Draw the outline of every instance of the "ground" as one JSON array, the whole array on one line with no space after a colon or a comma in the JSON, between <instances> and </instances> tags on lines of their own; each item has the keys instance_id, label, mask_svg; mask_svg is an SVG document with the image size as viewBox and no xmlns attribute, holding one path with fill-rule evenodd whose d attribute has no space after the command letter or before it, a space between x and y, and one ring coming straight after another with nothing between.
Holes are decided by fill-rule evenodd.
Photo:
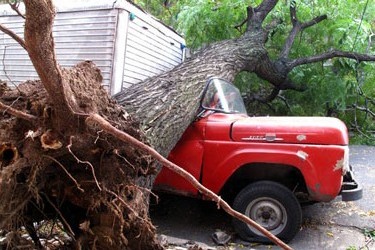
<instances>
[{"instance_id":1,"label":"ground","mask_svg":"<svg viewBox=\"0 0 375 250\"><path fill-rule=\"evenodd\" d=\"M322 203L303 207L304 224L301 230L289 245L295 249L307 249L344 250L375 249L375 236L366 237L365 229L371 231L375 230L375 170L373 166L375 162L375 147L359 146L351 146L351 160L357 179L363 186L364 196L361 200L353 202L341 202L340 198L328 203ZM253 244L242 241L236 237L231 226L231 218L222 211L217 209L215 203L177 196L161 194L160 203L151 205L151 218L156 225L159 237L165 244L166 249L184 250L194 246L199 246L191 249L215 250L254 249L258 250L271 249L280 249L279 247ZM224 232L232 237L229 243L224 246L219 246L212 241L212 234L218 231ZM0 234L0 245L6 240ZM59 244L56 239L55 243Z\"/></svg>"},{"instance_id":2,"label":"ground","mask_svg":"<svg viewBox=\"0 0 375 250\"><path fill-rule=\"evenodd\" d=\"M304 222L300 232L289 244L293 249L309 249L342 250L367 249L375 249L375 234L371 237L366 236L365 229L375 232L375 185L375 147L359 146L351 146L351 160L357 180L363 185L364 196L361 200L353 202L343 202L338 198L331 202L312 205L303 207ZM157 226L158 233L168 249L187 249L192 246L197 245L204 249L280 249L279 247L273 246L257 245L242 241L236 237L231 226L231 218L221 210L217 210L216 205L211 202L206 202L170 195L161 195L161 202L157 205L151 205L151 216L153 221ZM212 239L212 234L218 231L224 232L232 237L228 244L219 247Z\"/></svg>"}]
</instances>

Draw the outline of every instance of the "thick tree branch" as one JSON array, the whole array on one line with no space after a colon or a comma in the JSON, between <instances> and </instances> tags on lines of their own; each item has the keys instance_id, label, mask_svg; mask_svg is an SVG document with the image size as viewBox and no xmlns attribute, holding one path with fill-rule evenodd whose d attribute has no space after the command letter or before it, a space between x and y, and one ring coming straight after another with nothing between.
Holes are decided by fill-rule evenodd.
<instances>
[{"instance_id":1,"label":"thick tree branch","mask_svg":"<svg viewBox=\"0 0 375 250\"><path fill-rule=\"evenodd\" d=\"M301 30L301 26L299 22L297 17L295 5L295 1L293 1L290 6L290 16L293 27L285 43L282 51L279 58L287 58L290 52L292 46L297 35Z\"/></svg>"},{"instance_id":2,"label":"thick tree branch","mask_svg":"<svg viewBox=\"0 0 375 250\"><path fill-rule=\"evenodd\" d=\"M295 38L297 35L301 30L301 25L297 22L293 27L285 43L282 51L280 54L279 58L288 58L290 51L294 43Z\"/></svg>"},{"instance_id":3,"label":"thick tree branch","mask_svg":"<svg viewBox=\"0 0 375 250\"><path fill-rule=\"evenodd\" d=\"M291 22L293 25L294 26L296 25L298 21L296 9L296 5L295 1L292 1L290 5L290 14Z\"/></svg>"},{"instance_id":4,"label":"thick tree branch","mask_svg":"<svg viewBox=\"0 0 375 250\"><path fill-rule=\"evenodd\" d=\"M305 29L314 25L328 18L326 17L328 16L324 15L316 17L308 22L302 23L298 20L295 2L293 1L290 6L290 16L293 27L285 43L281 53L280 54L279 58L288 58L291 49L294 43L295 39L298 34L299 33Z\"/></svg>"},{"instance_id":5,"label":"thick tree branch","mask_svg":"<svg viewBox=\"0 0 375 250\"><path fill-rule=\"evenodd\" d=\"M154 149L148 146L124 132L119 130L114 127L108 122L98 114L91 114L86 120L87 126L98 126L104 131L114 136L122 141L130 143L136 147L151 155L153 157L163 165L181 176L188 181L204 195L217 203L219 207L220 207L230 215L254 227L271 240L276 244L284 249L292 249L290 247L268 231L252 220L248 217L232 209L227 203L214 193L210 190L205 187L201 184L189 173L175 164L169 161L161 155Z\"/></svg>"},{"instance_id":6,"label":"thick tree branch","mask_svg":"<svg viewBox=\"0 0 375 250\"><path fill-rule=\"evenodd\" d=\"M276 5L278 1L279 0L264 0L259 6L255 8L255 12L258 20L262 22L263 22L266 17Z\"/></svg>"},{"instance_id":7,"label":"thick tree branch","mask_svg":"<svg viewBox=\"0 0 375 250\"><path fill-rule=\"evenodd\" d=\"M60 115L64 116L68 119L72 117L73 111L76 107L74 96L67 82L63 80L61 71L56 59L54 48L54 41L52 33L52 27L55 15L55 11L52 0L37 1L33 0L25 0L26 13L27 17L25 23L25 42L28 49L28 53L31 60L38 75L49 95L54 98L55 104L60 107L61 111ZM42 15L39 13L45 13Z\"/></svg>"},{"instance_id":8,"label":"thick tree branch","mask_svg":"<svg viewBox=\"0 0 375 250\"><path fill-rule=\"evenodd\" d=\"M23 112L13 108L0 102L0 110L2 110L7 113L21 119L26 120L31 122L35 122L37 119L37 117L29 114L27 114Z\"/></svg>"},{"instance_id":9,"label":"thick tree branch","mask_svg":"<svg viewBox=\"0 0 375 250\"><path fill-rule=\"evenodd\" d=\"M306 90L307 88L307 86L303 84L297 84L290 79L288 77L283 83L278 86L279 89L282 90L294 90L300 92L302 92Z\"/></svg>"},{"instance_id":10,"label":"thick tree branch","mask_svg":"<svg viewBox=\"0 0 375 250\"><path fill-rule=\"evenodd\" d=\"M304 29L312 26L319 23L319 22L323 21L327 19L327 15L320 15L322 16L318 16L311 20L302 24L302 29Z\"/></svg>"},{"instance_id":11,"label":"thick tree branch","mask_svg":"<svg viewBox=\"0 0 375 250\"><path fill-rule=\"evenodd\" d=\"M248 19L249 18L245 19L239 24L233 27L236 29L240 32L241 32L241 30L242 26L246 24Z\"/></svg>"},{"instance_id":12,"label":"thick tree branch","mask_svg":"<svg viewBox=\"0 0 375 250\"><path fill-rule=\"evenodd\" d=\"M270 94L266 95L266 96L254 93L250 94L248 92L244 99L247 99L245 100L247 103L251 102L256 101L261 103L264 104L268 105L268 103L273 101L273 100L277 98L278 94L280 93L280 89L274 87Z\"/></svg>"},{"instance_id":13,"label":"thick tree branch","mask_svg":"<svg viewBox=\"0 0 375 250\"><path fill-rule=\"evenodd\" d=\"M375 55L371 55L352 52L343 51L337 50L332 50L327 52L326 52L319 55L315 55L313 56L300 58L288 61L286 64L289 71L298 66L313 63L318 62L337 57L353 59L357 61L357 62L370 61L375 61Z\"/></svg>"},{"instance_id":14,"label":"thick tree branch","mask_svg":"<svg viewBox=\"0 0 375 250\"><path fill-rule=\"evenodd\" d=\"M279 0L263 0L262 3L255 8L250 7L250 5L247 9L247 31L249 31L253 29L257 29L261 28L263 22L266 17L270 12L276 5L278 1Z\"/></svg>"},{"instance_id":15,"label":"thick tree branch","mask_svg":"<svg viewBox=\"0 0 375 250\"><path fill-rule=\"evenodd\" d=\"M23 39L10 30L4 26L0 24L0 30L11 37L12 38L21 46L27 51L27 48L25 43Z\"/></svg>"},{"instance_id":16,"label":"thick tree branch","mask_svg":"<svg viewBox=\"0 0 375 250\"><path fill-rule=\"evenodd\" d=\"M264 55L261 59L261 63L257 65L257 66L253 72L260 78L267 81L273 85L274 85L276 89L283 90L289 89L299 91L301 92L307 89L305 85L299 85L295 84L292 80L288 78L288 73L292 70L288 68L288 60L279 59L275 61L271 60L268 55Z\"/></svg>"}]
</instances>

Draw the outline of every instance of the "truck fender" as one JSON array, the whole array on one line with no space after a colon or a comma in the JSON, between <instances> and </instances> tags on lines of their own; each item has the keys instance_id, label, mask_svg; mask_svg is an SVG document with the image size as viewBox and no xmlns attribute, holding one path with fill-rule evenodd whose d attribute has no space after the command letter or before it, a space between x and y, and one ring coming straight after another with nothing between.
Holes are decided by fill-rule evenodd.
<instances>
[{"instance_id":1,"label":"truck fender","mask_svg":"<svg viewBox=\"0 0 375 250\"><path fill-rule=\"evenodd\" d=\"M279 165L288 165L297 168L303 175L307 186L313 186L317 179L317 174L315 169L309 160L307 154L299 150L292 150L284 149L280 150L268 149L269 150L261 149L240 149L232 152L225 157L225 159L218 162L205 162L206 166L204 167L203 180L204 185L209 188L215 193L219 193L225 184L234 173L243 166L256 163L263 163ZM215 176L215 178L210 177L208 176ZM309 178L305 178L305 176L309 176Z\"/></svg>"}]
</instances>

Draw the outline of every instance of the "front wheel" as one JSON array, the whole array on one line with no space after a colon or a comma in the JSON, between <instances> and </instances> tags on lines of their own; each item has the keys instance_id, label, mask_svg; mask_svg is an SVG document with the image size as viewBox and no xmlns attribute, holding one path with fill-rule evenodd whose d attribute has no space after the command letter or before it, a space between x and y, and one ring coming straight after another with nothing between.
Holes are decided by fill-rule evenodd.
<instances>
[{"instance_id":1,"label":"front wheel","mask_svg":"<svg viewBox=\"0 0 375 250\"><path fill-rule=\"evenodd\" d=\"M249 217L260 225L285 242L289 242L294 237L301 227L302 219L302 213L300 205L297 199L289 189L278 183L270 181L259 181L246 186L236 197L233 204L233 208L238 211ZM271 241L260 232L254 228L241 221L234 219L233 221L233 225L239 236L245 240L268 243Z\"/></svg>"}]
</instances>

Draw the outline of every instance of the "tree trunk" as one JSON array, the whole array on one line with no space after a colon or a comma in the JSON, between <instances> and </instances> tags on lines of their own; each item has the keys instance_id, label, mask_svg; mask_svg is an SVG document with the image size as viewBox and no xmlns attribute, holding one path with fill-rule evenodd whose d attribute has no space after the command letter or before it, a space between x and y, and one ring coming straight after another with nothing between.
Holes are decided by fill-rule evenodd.
<instances>
[{"instance_id":1,"label":"tree trunk","mask_svg":"<svg viewBox=\"0 0 375 250\"><path fill-rule=\"evenodd\" d=\"M152 78L131 87L116 95L115 97L118 101L136 120L140 121L142 131L144 131L148 142L159 152L163 155L167 156L189 124L194 120L197 114L200 100L206 82L209 78L214 76L223 78L230 81L234 80L236 74L243 70L252 71L261 63L263 57L267 55L262 42L264 35L262 31L246 34L238 39L219 42L211 45L199 52L192 58L168 72Z\"/></svg>"}]
</instances>

